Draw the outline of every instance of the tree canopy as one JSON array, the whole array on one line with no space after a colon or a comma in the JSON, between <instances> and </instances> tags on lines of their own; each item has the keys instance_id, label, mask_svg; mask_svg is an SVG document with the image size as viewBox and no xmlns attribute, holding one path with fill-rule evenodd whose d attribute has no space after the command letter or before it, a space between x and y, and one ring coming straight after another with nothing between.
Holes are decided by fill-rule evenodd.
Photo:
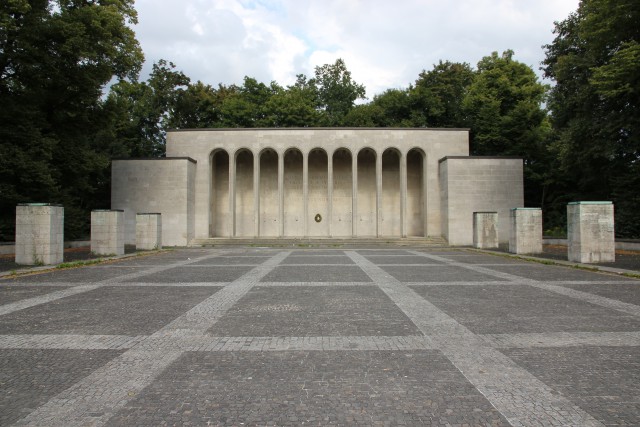
<instances>
[{"instance_id":1,"label":"tree canopy","mask_svg":"<svg viewBox=\"0 0 640 427\"><path fill-rule=\"evenodd\" d=\"M563 226L566 201L583 199L612 199L616 204L617 235L640 238L640 137L637 132L640 122L640 3L635 0L582 0L578 9L565 20L555 24L555 40L547 46L543 70L553 85L542 85L531 67L516 60L514 51L492 52L473 65L442 60L420 73L406 88L390 88L366 100L364 86L355 81L344 60L316 67L313 76L298 75L294 83L287 86L246 76L241 83L215 86L203 81L193 81L169 60L157 60L145 82L137 79L144 59L132 28L137 18L132 0L10 0L0 4L0 205L0 240L13 240L14 210L16 203L35 201L64 203L66 236L72 238L88 234L89 209L109 207L110 162L114 157L164 157L166 133L169 128L288 127L312 127L317 126L470 128L472 155L511 155L525 158L525 204L544 207L546 227Z\"/></svg>"}]
</instances>

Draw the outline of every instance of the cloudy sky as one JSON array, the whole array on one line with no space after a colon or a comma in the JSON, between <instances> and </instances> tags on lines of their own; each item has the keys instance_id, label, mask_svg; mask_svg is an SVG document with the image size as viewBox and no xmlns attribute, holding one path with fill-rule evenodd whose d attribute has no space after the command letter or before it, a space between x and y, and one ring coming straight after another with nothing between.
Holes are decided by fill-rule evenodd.
<instances>
[{"instance_id":1,"label":"cloudy sky","mask_svg":"<svg viewBox=\"0 0 640 427\"><path fill-rule=\"evenodd\" d=\"M160 59L169 60L194 81L199 80L211 85L241 83L246 75L266 83L274 80L283 85L294 83L296 74L313 75L316 66L334 62L338 58L343 58L355 81L366 85L368 98L389 88L403 88L414 82L420 72L441 60L467 62L474 65L483 57L494 51L514 50L516 59L533 67L536 73L545 54L541 46L553 40L553 22L564 19L578 7L579 0L135 0L140 22L134 27L147 59L142 75L145 79L152 63Z\"/></svg>"}]
</instances>

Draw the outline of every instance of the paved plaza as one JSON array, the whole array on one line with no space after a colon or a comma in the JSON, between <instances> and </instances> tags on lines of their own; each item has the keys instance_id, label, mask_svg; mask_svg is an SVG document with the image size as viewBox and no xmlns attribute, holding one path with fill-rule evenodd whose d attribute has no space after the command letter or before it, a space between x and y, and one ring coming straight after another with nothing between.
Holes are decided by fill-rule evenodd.
<instances>
[{"instance_id":1,"label":"paved plaza","mask_svg":"<svg viewBox=\"0 0 640 427\"><path fill-rule=\"evenodd\" d=\"M565 267L540 264L477 252L444 248L310 249L256 248L197 248L126 258L113 263L0 279L0 425L64 426L257 425L630 426L640 425L640 280Z\"/></svg>"}]
</instances>

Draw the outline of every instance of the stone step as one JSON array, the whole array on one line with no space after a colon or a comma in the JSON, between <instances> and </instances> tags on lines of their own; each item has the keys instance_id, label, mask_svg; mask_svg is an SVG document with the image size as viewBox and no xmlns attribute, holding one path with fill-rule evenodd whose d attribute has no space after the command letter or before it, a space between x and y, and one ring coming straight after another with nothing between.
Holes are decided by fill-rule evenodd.
<instances>
[{"instance_id":1,"label":"stone step","mask_svg":"<svg viewBox=\"0 0 640 427\"><path fill-rule=\"evenodd\" d=\"M307 246L316 247L338 247L391 246L434 247L445 247L449 245L443 237L429 237L425 238L419 237L401 238L393 237L365 238L367 237L349 238L320 238L316 237L302 238L271 238L267 237L253 238L240 237L232 238L216 238L196 239L191 242L190 246L275 246L279 247L288 246L294 246L303 247Z\"/></svg>"}]
</instances>

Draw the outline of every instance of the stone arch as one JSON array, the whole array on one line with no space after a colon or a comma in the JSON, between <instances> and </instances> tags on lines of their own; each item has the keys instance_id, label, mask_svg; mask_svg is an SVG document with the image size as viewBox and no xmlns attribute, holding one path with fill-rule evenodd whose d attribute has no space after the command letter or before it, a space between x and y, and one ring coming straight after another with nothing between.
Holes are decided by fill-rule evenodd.
<instances>
[{"instance_id":1,"label":"stone arch","mask_svg":"<svg viewBox=\"0 0 640 427\"><path fill-rule=\"evenodd\" d=\"M214 149L210 155L210 167L211 173L209 213L209 237L227 237L231 235L229 212L229 153L223 149Z\"/></svg>"},{"instance_id":2,"label":"stone arch","mask_svg":"<svg viewBox=\"0 0 640 427\"><path fill-rule=\"evenodd\" d=\"M382 165L382 178L380 224L379 235L388 236L401 236L402 232L402 223L401 194L400 163L402 159L402 154L397 148L391 147L384 150L381 157Z\"/></svg>"},{"instance_id":3,"label":"stone arch","mask_svg":"<svg viewBox=\"0 0 640 427\"><path fill-rule=\"evenodd\" d=\"M263 148L259 154L259 179L260 183L259 202L259 211L260 219L259 232L260 236L275 237L279 236L279 196L278 177L279 155L275 149L271 148Z\"/></svg>"},{"instance_id":4,"label":"stone arch","mask_svg":"<svg viewBox=\"0 0 640 427\"><path fill-rule=\"evenodd\" d=\"M323 148L317 147L309 151L307 158L308 166L308 190L307 197L308 203L307 220L308 235L325 237L329 236L329 227L330 217L328 209L329 205L328 200L328 154Z\"/></svg>"},{"instance_id":5,"label":"stone arch","mask_svg":"<svg viewBox=\"0 0 640 427\"><path fill-rule=\"evenodd\" d=\"M284 207L283 211L284 231L284 236L304 236L304 209L303 186L303 162L304 156L300 149L296 148L289 148L283 153L284 167L283 171L284 185Z\"/></svg>"},{"instance_id":6,"label":"stone arch","mask_svg":"<svg viewBox=\"0 0 640 427\"><path fill-rule=\"evenodd\" d=\"M352 169L353 161L353 153L347 148L337 148L332 154L333 177L331 228L331 232L333 236L339 236L344 237L352 235L353 203L353 173Z\"/></svg>"},{"instance_id":7,"label":"stone arch","mask_svg":"<svg viewBox=\"0 0 640 427\"><path fill-rule=\"evenodd\" d=\"M360 236L377 236L377 208L376 163L378 154L374 149L367 147L363 147L357 154L357 184L357 218L357 234Z\"/></svg>"},{"instance_id":8,"label":"stone arch","mask_svg":"<svg viewBox=\"0 0 640 427\"><path fill-rule=\"evenodd\" d=\"M235 193L233 198L235 204L234 208L235 224L234 236L245 237L249 237L254 235L254 187L253 181L254 165L254 156L252 151L247 148L240 148L234 152L235 170Z\"/></svg>"},{"instance_id":9,"label":"stone arch","mask_svg":"<svg viewBox=\"0 0 640 427\"><path fill-rule=\"evenodd\" d=\"M407 188L406 211L406 230L407 236L413 236L426 237L426 181L425 177L426 153L420 148L414 147L407 152L406 159Z\"/></svg>"}]
</instances>

